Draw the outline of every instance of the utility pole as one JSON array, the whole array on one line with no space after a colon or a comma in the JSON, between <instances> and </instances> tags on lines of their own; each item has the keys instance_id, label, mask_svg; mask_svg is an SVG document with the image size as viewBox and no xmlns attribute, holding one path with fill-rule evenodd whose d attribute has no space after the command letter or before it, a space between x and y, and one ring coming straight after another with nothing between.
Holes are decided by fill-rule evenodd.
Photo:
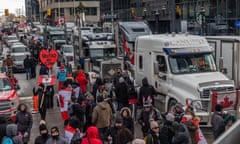
<instances>
[{"instance_id":1,"label":"utility pole","mask_svg":"<svg viewBox=\"0 0 240 144\"><path fill-rule=\"evenodd\" d=\"M176 12L176 5L175 0L172 0L172 29L171 27L172 32L175 32L175 26Z\"/></svg>"},{"instance_id":2,"label":"utility pole","mask_svg":"<svg viewBox=\"0 0 240 144\"><path fill-rule=\"evenodd\" d=\"M112 28L112 32L114 35L114 31L113 20L114 22L113 17L114 11L113 4L113 0L111 0L111 16Z\"/></svg>"}]
</instances>

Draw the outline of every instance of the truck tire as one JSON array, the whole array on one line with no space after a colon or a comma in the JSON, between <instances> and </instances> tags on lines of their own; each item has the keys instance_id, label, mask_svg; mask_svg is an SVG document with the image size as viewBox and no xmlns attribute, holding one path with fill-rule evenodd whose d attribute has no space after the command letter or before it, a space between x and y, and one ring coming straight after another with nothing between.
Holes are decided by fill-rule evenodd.
<instances>
[{"instance_id":1,"label":"truck tire","mask_svg":"<svg viewBox=\"0 0 240 144\"><path fill-rule=\"evenodd\" d=\"M175 99L170 99L168 103L168 111L172 109L173 107L173 105L174 107L177 102Z\"/></svg>"}]
</instances>

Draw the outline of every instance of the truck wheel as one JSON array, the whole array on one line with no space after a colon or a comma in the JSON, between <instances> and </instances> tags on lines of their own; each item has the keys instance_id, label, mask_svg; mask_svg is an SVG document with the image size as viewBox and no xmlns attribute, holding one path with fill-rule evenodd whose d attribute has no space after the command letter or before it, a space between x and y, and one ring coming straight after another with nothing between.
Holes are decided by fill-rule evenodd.
<instances>
[{"instance_id":1,"label":"truck wheel","mask_svg":"<svg viewBox=\"0 0 240 144\"><path fill-rule=\"evenodd\" d=\"M169 103L168 104L168 111L172 109L175 105L177 102L175 99L170 99Z\"/></svg>"}]
</instances>

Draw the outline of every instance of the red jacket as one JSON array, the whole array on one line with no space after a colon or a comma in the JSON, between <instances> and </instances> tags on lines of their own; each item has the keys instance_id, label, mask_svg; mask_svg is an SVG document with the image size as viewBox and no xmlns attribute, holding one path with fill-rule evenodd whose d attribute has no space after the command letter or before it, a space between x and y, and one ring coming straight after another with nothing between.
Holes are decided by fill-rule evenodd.
<instances>
[{"instance_id":1,"label":"red jacket","mask_svg":"<svg viewBox=\"0 0 240 144\"><path fill-rule=\"evenodd\" d=\"M82 139L82 140L81 144L103 144L99 137L98 130L98 128L94 126L92 126L88 128L87 133L87 137Z\"/></svg>"},{"instance_id":2,"label":"red jacket","mask_svg":"<svg viewBox=\"0 0 240 144\"><path fill-rule=\"evenodd\" d=\"M85 76L84 72L80 71L77 76L76 79L82 91L82 94L86 93L87 89L87 85L88 81L86 77Z\"/></svg>"}]
</instances>

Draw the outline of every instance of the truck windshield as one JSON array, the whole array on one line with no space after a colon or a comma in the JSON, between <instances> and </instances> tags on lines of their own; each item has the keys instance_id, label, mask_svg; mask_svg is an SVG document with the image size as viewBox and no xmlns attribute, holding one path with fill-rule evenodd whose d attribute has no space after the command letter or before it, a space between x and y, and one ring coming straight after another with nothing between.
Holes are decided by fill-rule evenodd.
<instances>
[{"instance_id":1,"label":"truck windshield","mask_svg":"<svg viewBox=\"0 0 240 144\"><path fill-rule=\"evenodd\" d=\"M216 69L215 62L214 62L212 54L203 54L199 55L199 54L197 55L192 55L170 56L169 59L170 66L172 73L177 74L192 73L196 73L207 72L216 71Z\"/></svg>"},{"instance_id":2,"label":"truck windshield","mask_svg":"<svg viewBox=\"0 0 240 144\"><path fill-rule=\"evenodd\" d=\"M12 87L10 83L7 79L0 79L0 91L7 91L12 90Z\"/></svg>"},{"instance_id":3,"label":"truck windshield","mask_svg":"<svg viewBox=\"0 0 240 144\"><path fill-rule=\"evenodd\" d=\"M105 58L114 57L115 55L114 48L110 48L106 49L94 49L88 50L91 52L89 53L91 58L97 57L98 58Z\"/></svg>"}]
</instances>

